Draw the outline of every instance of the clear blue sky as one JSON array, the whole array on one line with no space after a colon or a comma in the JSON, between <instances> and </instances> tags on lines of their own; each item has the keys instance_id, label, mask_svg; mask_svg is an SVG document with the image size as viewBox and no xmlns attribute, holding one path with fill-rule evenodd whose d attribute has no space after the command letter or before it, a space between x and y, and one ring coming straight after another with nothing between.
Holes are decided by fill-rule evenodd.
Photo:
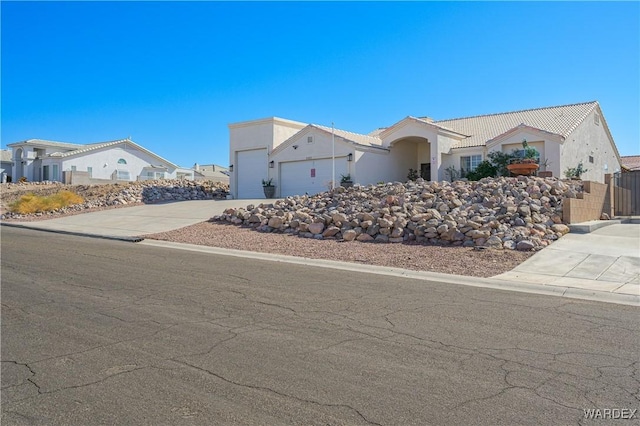
<instances>
[{"instance_id":1,"label":"clear blue sky","mask_svg":"<svg viewBox=\"0 0 640 426\"><path fill-rule=\"evenodd\" d=\"M24 139L37 138L78 143L89 143L128 137L173 162L189 168L196 162L228 165L228 123L275 116L322 125L363 133L394 123L409 115L444 119L598 100L621 155L640 154L640 6L638 2L510 2L400 2L110 2L1 2L1 146Z\"/></svg>"}]
</instances>

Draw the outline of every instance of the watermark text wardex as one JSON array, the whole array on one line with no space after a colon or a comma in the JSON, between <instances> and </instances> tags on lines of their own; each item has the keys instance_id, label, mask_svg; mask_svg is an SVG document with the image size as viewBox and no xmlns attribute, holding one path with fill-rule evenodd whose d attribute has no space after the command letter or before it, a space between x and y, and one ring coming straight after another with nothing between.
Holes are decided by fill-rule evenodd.
<instances>
[{"instance_id":1,"label":"watermark text wardex","mask_svg":"<svg viewBox=\"0 0 640 426\"><path fill-rule=\"evenodd\" d=\"M636 419L637 409L629 409L621 408L623 409L613 408L605 408L603 409L584 409L584 417L587 419L602 419L627 420Z\"/></svg>"}]
</instances>

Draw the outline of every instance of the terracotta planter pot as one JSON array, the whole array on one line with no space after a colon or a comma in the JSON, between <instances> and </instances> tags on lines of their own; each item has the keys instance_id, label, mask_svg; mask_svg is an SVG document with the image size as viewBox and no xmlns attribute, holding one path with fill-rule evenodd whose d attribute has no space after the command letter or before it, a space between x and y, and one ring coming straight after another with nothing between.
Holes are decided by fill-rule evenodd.
<instances>
[{"instance_id":1,"label":"terracotta planter pot","mask_svg":"<svg viewBox=\"0 0 640 426\"><path fill-rule=\"evenodd\" d=\"M539 165L534 163L516 163L508 165L507 164L507 168L511 174L516 175L523 175L528 176L534 173L539 167Z\"/></svg>"}]
</instances>

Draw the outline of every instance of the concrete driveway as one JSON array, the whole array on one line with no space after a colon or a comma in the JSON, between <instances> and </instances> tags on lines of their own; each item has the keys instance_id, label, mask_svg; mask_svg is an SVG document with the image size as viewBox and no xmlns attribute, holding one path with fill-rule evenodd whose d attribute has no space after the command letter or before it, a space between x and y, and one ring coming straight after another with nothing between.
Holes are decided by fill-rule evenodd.
<instances>
[{"instance_id":1,"label":"concrete driveway","mask_svg":"<svg viewBox=\"0 0 640 426\"><path fill-rule=\"evenodd\" d=\"M12 222L10 224L34 229L106 237L114 237L134 239L140 235L170 231L205 221L231 207L242 207L252 204L257 204L274 201L262 199L245 199L241 200L197 200L145 205L94 212L35 222Z\"/></svg>"},{"instance_id":2,"label":"concrete driveway","mask_svg":"<svg viewBox=\"0 0 640 426\"><path fill-rule=\"evenodd\" d=\"M629 223L606 226L586 234L570 233L530 258L511 271L494 277L496 279L543 285L585 289L603 292L607 292L640 296L640 224Z\"/></svg>"}]
</instances>

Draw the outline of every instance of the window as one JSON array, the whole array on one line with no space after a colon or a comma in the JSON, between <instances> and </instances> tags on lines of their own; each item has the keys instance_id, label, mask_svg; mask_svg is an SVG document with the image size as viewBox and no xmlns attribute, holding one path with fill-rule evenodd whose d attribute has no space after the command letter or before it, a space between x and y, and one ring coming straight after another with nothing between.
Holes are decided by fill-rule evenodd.
<instances>
[{"instance_id":1,"label":"window","mask_svg":"<svg viewBox=\"0 0 640 426\"><path fill-rule=\"evenodd\" d=\"M473 155L471 156L464 156L460 158L460 167L463 173L475 170L482 160L482 155Z\"/></svg>"},{"instance_id":2,"label":"window","mask_svg":"<svg viewBox=\"0 0 640 426\"><path fill-rule=\"evenodd\" d=\"M117 180L130 180L130 176L129 171L125 170L118 170L117 173Z\"/></svg>"},{"instance_id":3,"label":"window","mask_svg":"<svg viewBox=\"0 0 640 426\"><path fill-rule=\"evenodd\" d=\"M77 170L76 166L71 166L71 171L73 172Z\"/></svg>"},{"instance_id":4,"label":"window","mask_svg":"<svg viewBox=\"0 0 640 426\"><path fill-rule=\"evenodd\" d=\"M600 117L598 113L595 113L594 116L594 121L595 125L599 125L600 121Z\"/></svg>"},{"instance_id":5,"label":"window","mask_svg":"<svg viewBox=\"0 0 640 426\"><path fill-rule=\"evenodd\" d=\"M313 143L313 136L308 136L307 138L307 142L309 143Z\"/></svg>"},{"instance_id":6,"label":"window","mask_svg":"<svg viewBox=\"0 0 640 426\"><path fill-rule=\"evenodd\" d=\"M594 158L593 156L589 156L589 163L594 163Z\"/></svg>"},{"instance_id":7,"label":"window","mask_svg":"<svg viewBox=\"0 0 640 426\"><path fill-rule=\"evenodd\" d=\"M164 179L165 177L165 172L159 172L151 170L148 170L146 174L148 179Z\"/></svg>"},{"instance_id":8,"label":"window","mask_svg":"<svg viewBox=\"0 0 640 426\"><path fill-rule=\"evenodd\" d=\"M52 171L51 180L54 181L58 181L59 177L58 178L59 171L59 167L57 164L53 164L52 167Z\"/></svg>"},{"instance_id":9,"label":"window","mask_svg":"<svg viewBox=\"0 0 640 426\"><path fill-rule=\"evenodd\" d=\"M121 158L117 161L117 164L121 164L126 165L127 163L125 159Z\"/></svg>"},{"instance_id":10,"label":"window","mask_svg":"<svg viewBox=\"0 0 640 426\"><path fill-rule=\"evenodd\" d=\"M88 176L91 178L92 176L92 167L87 167Z\"/></svg>"}]
</instances>

